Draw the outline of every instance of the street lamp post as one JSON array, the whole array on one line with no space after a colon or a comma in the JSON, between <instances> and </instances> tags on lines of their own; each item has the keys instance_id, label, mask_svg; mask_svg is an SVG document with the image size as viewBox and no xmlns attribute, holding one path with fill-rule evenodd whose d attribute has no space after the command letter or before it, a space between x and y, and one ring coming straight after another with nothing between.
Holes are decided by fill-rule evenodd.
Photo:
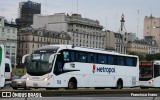
<instances>
[{"instance_id":1,"label":"street lamp post","mask_svg":"<svg viewBox=\"0 0 160 100\"><path fill-rule=\"evenodd\" d=\"M160 26L155 26L152 28L160 28Z\"/></svg>"}]
</instances>

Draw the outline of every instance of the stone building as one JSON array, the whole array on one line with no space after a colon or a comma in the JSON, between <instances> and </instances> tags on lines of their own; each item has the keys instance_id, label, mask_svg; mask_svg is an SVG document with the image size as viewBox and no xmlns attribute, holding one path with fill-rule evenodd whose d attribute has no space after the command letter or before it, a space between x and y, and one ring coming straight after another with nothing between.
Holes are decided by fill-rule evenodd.
<instances>
[{"instance_id":1,"label":"stone building","mask_svg":"<svg viewBox=\"0 0 160 100\"><path fill-rule=\"evenodd\" d=\"M5 56L10 59L11 59L11 61L12 65L16 65L16 61L17 49L17 25L15 23L11 22L7 22L4 17L0 16L0 44L3 44L5 48Z\"/></svg>"},{"instance_id":2,"label":"stone building","mask_svg":"<svg viewBox=\"0 0 160 100\"><path fill-rule=\"evenodd\" d=\"M63 13L55 13L57 14L45 16L41 15L34 15L33 26L33 28L45 28L47 30L55 31L59 32L63 31L68 33L70 36L72 41L71 45L72 44L76 46L82 46L96 48L105 49L105 43L106 39L105 36L105 32L102 31L103 27L103 26L100 25L98 20L94 20L86 18L81 18L83 17L79 14L66 15Z\"/></svg>"},{"instance_id":3,"label":"stone building","mask_svg":"<svg viewBox=\"0 0 160 100\"><path fill-rule=\"evenodd\" d=\"M34 29L30 27L26 28L23 28L19 30L18 35L18 50L17 54L19 59L21 59L23 55L28 54L34 53L33 52L34 50L38 48L46 45L59 44L69 44L71 43L71 39L69 35L65 32L61 32L49 31L46 30L41 28L37 29Z\"/></svg>"}]
</instances>

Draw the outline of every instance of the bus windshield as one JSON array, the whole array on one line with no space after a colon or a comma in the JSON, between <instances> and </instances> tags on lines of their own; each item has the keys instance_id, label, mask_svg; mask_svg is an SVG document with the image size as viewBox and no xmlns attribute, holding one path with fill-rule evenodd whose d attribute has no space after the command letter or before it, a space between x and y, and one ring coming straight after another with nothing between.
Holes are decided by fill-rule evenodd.
<instances>
[{"instance_id":1,"label":"bus windshield","mask_svg":"<svg viewBox=\"0 0 160 100\"><path fill-rule=\"evenodd\" d=\"M50 62L49 64L49 60L50 56L54 53L34 53L36 54L32 54L28 63L27 68L27 72L28 74L38 76L36 75L40 76L38 75L43 75L48 73L51 72L52 67L51 64Z\"/></svg>"},{"instance_id":2,"label":"bus windshield","mask_svg":"<svg viewBox=\"0 0 160 100\"><path fill-rule=\"evenodd\" d=\"M156 78L156 77L160 76L160 65L154 65L154 78Z\"/></svg>"},{"instance_id":3,"label":"bus windshield","mask_svg":"<svg viewBox=\"0 0 160 100\"><path fill-rule=\"evenodd\" d=\"M148 67L145 66L141 67L140 68L140 76L139 77L140 81L147 81L151 79L152 79L152 67Z\"/></svg>"}]
</instances>

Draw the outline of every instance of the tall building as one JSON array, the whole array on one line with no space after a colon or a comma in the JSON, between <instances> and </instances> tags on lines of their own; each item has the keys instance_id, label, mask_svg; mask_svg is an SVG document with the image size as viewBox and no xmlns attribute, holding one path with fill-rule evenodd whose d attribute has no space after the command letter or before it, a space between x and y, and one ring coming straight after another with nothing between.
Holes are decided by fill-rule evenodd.
<instances>
[{"instance_id":1,"label":"tall building","mask_svg":"<svg viewBox=\"0 0 160 100\"><path fill-rule=\"evenodd\" d=\"M152 16L147 17L149 16L145 16L144 21L144 37L147 36L152 36L154 41L155 39L156 41L156 42L158 45L160 49L160 18L156 18L151 15ZM154 28L154 27L158 27L159 28Z\"/></svg>"},{"instance_id":2,"label":"tall building","mask_svg":"<svg viewBox=\"0 0 160 100\"><path fill-rule=\"evenodd\" d=\"M4 17L0 16L0 44L3 44L5 48L5 57L10 58L8 59L12 59L11 60L12 65L16 65L16 61L17 49L17 25L13 24L15 23L10 22L10 23L5 20Z\"/></svg>"},{"instance_id":3,"label":"tall building","mask_svg":"<svg viewBox=\"0 0 160 100\"><path fill-rule=\"evenodd\" d=\"M53 31L62 32L66 32L71 36L72 44L76 46L82 46L96 48L105 49L105 43L106 39L105 36L105 32L102 31L103 27L103 26L100 25L98 20L94 20L86 18L81 18L83 17L79 14L66 15L63 13L55 13L57 14L45 16L39 15L38 14L34 15L33 26L33 28L46 28L44 29Z\"/></svg>"},{"instance_id":4,"label":"tall building","mask_svg":"<svg viewBox=\"0 0 160 100\"><path fill-rule=\"evenodd\" d=\"M41 4L40 3L36 3L31 1L26 1L28 2L20 2L19 4L19 8L18 15L19 15L17 19L16 20L17 25L20 27L27 27L33 24L33 15L36 14L40 14L41 12Z\"/></svg>"}]
</instances>

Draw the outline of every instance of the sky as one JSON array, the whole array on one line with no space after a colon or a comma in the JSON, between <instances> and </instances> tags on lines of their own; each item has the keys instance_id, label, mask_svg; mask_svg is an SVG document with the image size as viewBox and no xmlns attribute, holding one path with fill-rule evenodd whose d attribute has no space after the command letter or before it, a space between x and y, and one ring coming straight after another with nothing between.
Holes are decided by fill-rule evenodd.
<instances>
[{"instance_id":1,"label":"sky","mask_svg":"<svg viewBox=\"0 0 160 100\"><path fill-rule=\"evenodd\" d=\"M127 32L137 33L136 34L139 38L143 38L143 28L144 18L145 16L149 16L151 15L159 19L160 15L160 8L159 3L160 5L160 0L30 0L34 2L41 3L41 14L46 15L52 15L55 13L65 13L70 15L74 13L76 13L81 14L83 18L89 18L94 20L98 20L100 23L104 28L104 30L108 30L116 32L119 30L120 26L120 21L122 13L124 14L125 18L125 27ZM14 21L18 16L18 12L19 2L25 2L29 0L27 0L0 0L0 16L4 16L7 20L11 21L12 20Z\"/></svg>"}]
</instances>

